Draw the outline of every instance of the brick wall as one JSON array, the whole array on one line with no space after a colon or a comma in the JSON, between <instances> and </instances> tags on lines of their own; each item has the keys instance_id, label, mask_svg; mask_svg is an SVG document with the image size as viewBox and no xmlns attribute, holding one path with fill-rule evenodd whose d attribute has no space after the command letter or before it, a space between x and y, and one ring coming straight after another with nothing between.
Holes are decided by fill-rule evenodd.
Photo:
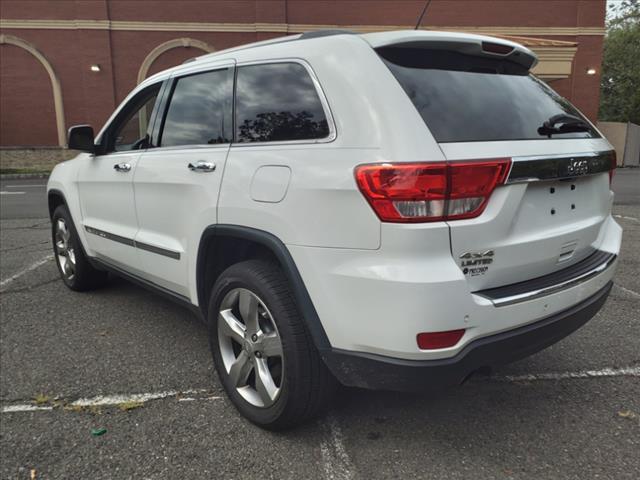
<instances>
[{"instance_id":1,"label":"brick wall","mask_svg":"<svg viewBox=\"0 0 640 480\"><path fill-rule=\"evenodd\" d=\"M85 0L1 0L0 17L4 20L86 20L122 22L208 22L218 24L236 24L232 29L241 30L242 25L261 24L260 31L181 31L113 30L83 26L76 28L8 28L3 24L0 33L19 37L36 47L51 64L61 84L65 118L65 129L74 124L90 123L98 130L116 106L135 85L139 69L146 56L157 46L172 39L187 37L202 41L218 50L283 34L278 31L271 31L263 24L274 24L277 30L289 25L413 25L424 5L424 0L287 0L191 1L172 2L159 0L135 1ZM541 28L603 28L605 0L433 0L424 22L424 26L493 27L527 27L539 32ZM31 55L17 46L0 44L0 145L57 145L57 135L51 85L43 66ZM593 67L600 71L603 35L529 35L579 43L571 78L552 81L551 85L571 100L591 118L596 119L599 93L599 75L586 76L586 68ZM169 50L156 59L149 70L151 74L204 52L192 47ZM89 69L92 64L99 64L102 71L95 73Z\"/></svg>"}]
</instances>

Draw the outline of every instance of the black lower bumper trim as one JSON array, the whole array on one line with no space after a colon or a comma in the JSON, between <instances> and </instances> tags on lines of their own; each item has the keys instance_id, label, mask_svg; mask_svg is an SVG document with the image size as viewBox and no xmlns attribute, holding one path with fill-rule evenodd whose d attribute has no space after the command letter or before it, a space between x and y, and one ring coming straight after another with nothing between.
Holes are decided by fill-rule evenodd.
<instances>
[{"instance_id":1,"label":"black lower bumper trim","mask_svg":"<svg viewBox=\"0 0 640 480\"><path fill-rule=\"evenodd\" d=\"M613 283L609 282L606 286L586 300L564 311L534 323L486 337L481 338L470 343L454 357L443 359L418 361L392 358L378 355L346 351L335 349L322 352L324 360L335 377L344 385L381 390L412 391L435 389L461 384L469 375L481 369L489 368L519 360L539 351L559 341L582 326L596 314L605 302Z\"/></svg>"}]
</instances>

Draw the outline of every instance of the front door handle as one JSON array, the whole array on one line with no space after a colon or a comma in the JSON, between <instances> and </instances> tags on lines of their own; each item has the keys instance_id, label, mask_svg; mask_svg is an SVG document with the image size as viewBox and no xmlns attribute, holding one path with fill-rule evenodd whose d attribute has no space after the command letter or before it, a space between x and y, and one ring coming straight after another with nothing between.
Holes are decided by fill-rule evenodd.
<instances>
[{"instance_id":1,"label":"front door handle","mask_svg":"<svg viewBox=\"0 0 640 480\"><path fill-rule=\"evenodd\" d=\"M131 169L131 165L128 163L121 163L119 164L115 164L114 166L114 170L118 172L129 172Z\"/></svg>"},{"instance_id":2,"label":"front door handle","mask_svg":"<svg viewBox=\"0 0 640 480\"><path fill-rule=\"evenodd\" d=\"M194 164L189 162L188 166L189 170L196 172L204 173L208 172L212 172L216 169L216 165L211 162L202 161L198 161Z\"/></svg>"}]
</instances>

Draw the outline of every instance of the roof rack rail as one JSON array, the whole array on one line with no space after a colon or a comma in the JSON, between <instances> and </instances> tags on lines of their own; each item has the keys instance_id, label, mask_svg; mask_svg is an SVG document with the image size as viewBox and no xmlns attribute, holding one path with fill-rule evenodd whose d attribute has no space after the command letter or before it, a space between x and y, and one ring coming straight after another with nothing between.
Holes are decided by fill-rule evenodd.
<instances>
[{"instance_id":1,"label":"roof rack rail","mask_svg":"<svg viewBox=\"0 0 640 480\"><path fill-rule=\"evenodd\" d=\"M353 35L357 33L350 30L336 29L326 29L324 30L319 30L306 32L302 34L299 38L300 40L307 39L318 38L337 35L348 34Z\"/></svg>"}]
</instances>

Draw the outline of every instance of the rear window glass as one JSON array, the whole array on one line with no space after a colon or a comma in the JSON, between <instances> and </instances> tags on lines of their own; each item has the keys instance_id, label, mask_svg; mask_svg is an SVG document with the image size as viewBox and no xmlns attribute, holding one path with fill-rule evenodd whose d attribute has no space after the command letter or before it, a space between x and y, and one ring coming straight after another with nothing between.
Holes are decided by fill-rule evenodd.
<instances>
[{"instance_id":1,"label":"rear window glass","mask_svg":"<svg viewBox=\"0 0 640 480\"><path fill-rule=\"evenodd\" d=\"M304 140L326 138L329 134L329 128L322 104L310 75L302 65L295 63L276 63L238 67L236 93L236 142L258 142Z\"/></svg>"},{"instance_id":2,"label":"rear window glass","mask_svg":"<svg viewBox=\"0 0 640 480\"><path fill-rule=\"evenodd\" d=\"M438 142L455 142L574 138L593 138L599 136L590 126L584 131L574 131L570 128L551 134L542 127L544 122L557 115L571 115L585 121L583 116L567 101L541 81L529 74L525 68L511 62L471 56L449 51L409 48L386 47L377 51L407 94ZM583 123L578 129L586 129ZM562 121L555 126L562 127Z\"/></svg>"}]
</instances>

